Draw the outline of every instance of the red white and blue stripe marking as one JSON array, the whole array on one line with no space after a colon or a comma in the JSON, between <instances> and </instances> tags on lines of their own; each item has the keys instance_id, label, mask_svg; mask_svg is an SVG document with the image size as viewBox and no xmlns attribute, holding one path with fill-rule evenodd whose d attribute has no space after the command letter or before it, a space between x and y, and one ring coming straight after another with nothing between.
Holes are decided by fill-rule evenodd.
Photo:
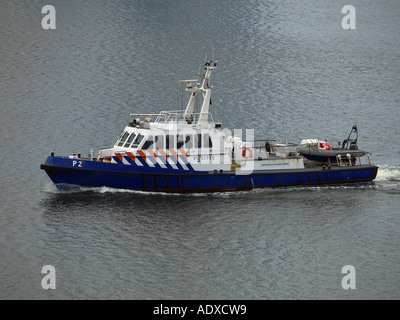
<instances>
[{"instance_id":1,"label":"red white and blue stripe marking","mask_svg":"<svg viewBox=\"0 0 400 320\"><path fill-rule=\"evenodd\" d=\"M177 151L170 149L166 151L162 150L158 150L158 154L151 150L143 151L139 149L135 155L131 152L116 152L112 157L112 162L119 164L129 165L141 167L158 168L178 170L184 170L195 171L191 165L188 161L188 156L184 149L181 149Z\"/></svg>"}]
</instances>

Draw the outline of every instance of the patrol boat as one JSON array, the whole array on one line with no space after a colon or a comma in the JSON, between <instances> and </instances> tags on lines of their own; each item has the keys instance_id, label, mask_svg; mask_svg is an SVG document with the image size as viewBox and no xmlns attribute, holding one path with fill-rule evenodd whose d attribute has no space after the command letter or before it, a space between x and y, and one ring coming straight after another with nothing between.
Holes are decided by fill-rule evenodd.
<instances>
[{"instance_id":1,"label":"patrol boat","mask_svg":"<svg viewBox=\"0 0 400 320\"><path fill-rule=\"evenodd\" d=\"M373 181L379 168L373 164L369 153L361 154L367 156L367 160L361 161L361 155L355 155L346 151L346 156L342 159L335 157L336 161L310 163L299 151L296 144L288 143L277 143L273 140L254 140L253 130L246 130L246 142L241 136L222 128L221 123L214 121L210 111L212 87L210 81L212 72L217 68L217 62L210 61L205 64L205 74L199 79L181 81L191 94L185 110L175 111L162 111L158 114L131 114L132 119L125 128L113 147L99 151L95 158L92 151L88 157L82 157L80 153L69 156L55 156L53 151L41 167L59 189L74 187L106 187L153 192L182 193L198 193L249 190L257 188L341 184Z\"/></svg>"}]
</instances>

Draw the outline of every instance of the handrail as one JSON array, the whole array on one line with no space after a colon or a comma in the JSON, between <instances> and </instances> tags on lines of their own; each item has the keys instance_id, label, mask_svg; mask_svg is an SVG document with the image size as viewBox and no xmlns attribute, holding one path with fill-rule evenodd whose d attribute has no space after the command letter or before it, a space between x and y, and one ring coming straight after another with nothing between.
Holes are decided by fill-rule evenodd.
<instances>
[{"instance_id":1,"label":"handrail","mask_svg":"<svg viewBox=\"0 0 400 320\"><path fill-rule=\"evenodd\" d=\"M163 122L168 123L176 123L180 122L191 123L195 123L199 120L200 114L201 113L192 113L193 117L188 118L184 116L185 112L186 111L179 110L176 110L172 111L161 111L158 117L156 118L155 123L159 123ZM208 113L208 122L212 124L216 123L214 121L211 113Z\"/></svg>"}]
</instances>

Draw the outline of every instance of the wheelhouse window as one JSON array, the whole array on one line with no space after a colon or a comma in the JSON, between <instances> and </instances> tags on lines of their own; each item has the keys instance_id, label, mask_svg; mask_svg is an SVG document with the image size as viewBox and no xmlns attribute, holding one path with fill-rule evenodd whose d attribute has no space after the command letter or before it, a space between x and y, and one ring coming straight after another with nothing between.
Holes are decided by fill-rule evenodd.
<instances>
[{"instance_id":1,"label":"wheelhouse window","mask_svg":"<svg viewBox=\"0 0 400 320\"><path fill-rule=\"evenodd\" d=\"M155 143L156 149L163 149L164 147L164 137L162 136L156 136L155 139Z\"/></svg>"},{"instance_id":2,"label":"wheelhouse window","mask_svg":"<svg viewBox=\"0 0 400 320\"><path fill-rule=\"evenodd\" d=\"M203 148L212 148L212 141L210 135L206 133L206 134L203 135Z\"/></svg>"},{"instance_id":3,"label":"wheelhouse window","mask_svg":"<svg viewBox=\"0 0 400 320\"><path fill-rule=\"evenodd\" d=\"M199 150L202 146L201 134L199 134L201 133L197 134L197 148L199 148Z\"/></svg>"},{"instance_id":4,"label":"wheelhouse window","mask_svg":"<svg viewBox=\"0 0 400 320\"><path fill-rule=\"evenodd\" d=\"M140 144L144 137L145 136L139 133L133 142L131 146L131 148L137 148L139 144Z\"/></svg>"},{"instance_id":5,"label":"wheelhouse window","mask_svg":"<svg viewBox=\"0 0 400 320\"><path fill-rule=\"evenodd\" d=\"M118 146L122 146L121 147L125 144L124 143L128 137L129 133L128 132L124 132L121 137L119 141Z\"/></svg>"},{"instance_id":6,"label":"wheelhouse window","mask_svg":"<svg viewBox=\"0 0 400 320\"><path fill-rule=\"evenodd\" d=\"M129 147L136 136L136 133L132 133L129 137L124 145L124 147Z\"/></svg>"},{"instance_id":7,"label":"wheelhouse window","mask_svg":"<svg viewBox=\"0 0 400 320\"><path fill-rule=\"evenodd\" d=\"M193 135L186 135L185 138L185 145L184 143L185 148L193 148L194 146L194 140Z\"/></svg>"},{"instance_id":8,"label":"wheelhouse window","mask_svg":"<svg viewBox=\"0 0 400 320\"><path fill-rule=\"evenodd\" d=\"M166 138L166 149L175 149L175 143L174 138L176 138L172 135L167 135Z\"/></svg>"},{"instance_id":9,"label":"wheelhouse window","mask_svg":"<svg viewBox=\"0 0 400 320\"><path fill-rule=\"evenodd\" d=\"M142 149L142 150L153 149L154 147L154 140L153 136L148 136L148 137L145 143L143 144Z\"/></svg>"},{"instance_id":10,"label":"wheelhouse window","mask_svg":"<svg viewBox=\"0 0 400 320\"><path fill-rule=\"evenodd\" d=\"M181 147L185 144L184 137L183 135L177 135L177 149L183 148Z\"/></svg>"}]
</instances>

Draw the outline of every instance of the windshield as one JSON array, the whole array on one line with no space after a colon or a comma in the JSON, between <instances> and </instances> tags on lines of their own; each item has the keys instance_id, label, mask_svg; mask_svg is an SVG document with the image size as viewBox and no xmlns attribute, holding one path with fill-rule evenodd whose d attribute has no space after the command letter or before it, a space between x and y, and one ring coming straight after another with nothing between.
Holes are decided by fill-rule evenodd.
<instances>
[{"instance_id":1,"label":"windshield","mask_svg":"<svg viewBox=\"0 0 400 320\"><path fill-rule=\"evenodd\" d=\"M136 138L133 142L131 146L131 148L137 148L139 144L140 144L144 137L144 135L140 134L138 134Z\"/></svg>"},{"instance_id":2,"label":"windshield","mask_svg":"<svg viewBox=\"0 0 400 320\"><path fill-rule=\"evenodd\" d=\"M128 132L124 132L121 136L120 140L119 138L118 146L123 146L123 145L129 134Z\"/></svg>"},{"instance_id":3,"label":"windshield","mask_svg":"<svg viewBox=\"0 0 400 320\"><path fill-rule=\"evenodd\" d=\"M136 133L132 133L127 140L124 146L125 147L129 147L136 136Z\"/></svg>"}]
</instances>

